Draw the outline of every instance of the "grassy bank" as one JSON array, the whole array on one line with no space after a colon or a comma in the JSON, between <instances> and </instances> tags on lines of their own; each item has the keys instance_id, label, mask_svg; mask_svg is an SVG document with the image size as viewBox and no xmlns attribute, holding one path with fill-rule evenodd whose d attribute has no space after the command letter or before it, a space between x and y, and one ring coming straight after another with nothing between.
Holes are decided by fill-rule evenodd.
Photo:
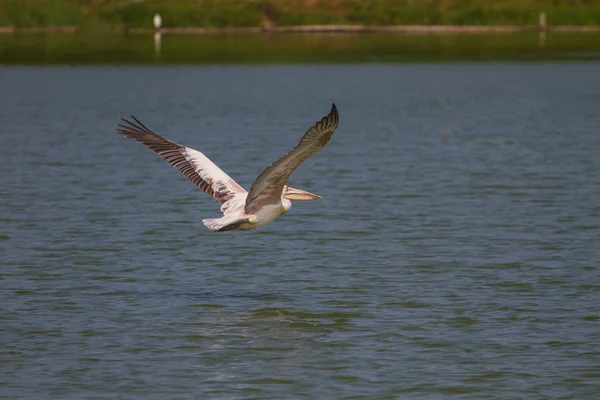
<instances>
[{"instance_id":1,"label":"grassy bank","mask_svg":"<svg viewBox=\"0 0 600 400\"><path fill-rule=\"evenodd\" d=\"M19 28L59 26L77 26L83 29L96 30L134 28L151 28L153 13L161 13L164 27L237 27L260 26L266 23L280 26L326 24L401 25L536 25L539 11L546 11L549 25L600 26L600 0L365 0L125 0L0 0L0 26L11 26Z\"/></svg>"}]
</instances>

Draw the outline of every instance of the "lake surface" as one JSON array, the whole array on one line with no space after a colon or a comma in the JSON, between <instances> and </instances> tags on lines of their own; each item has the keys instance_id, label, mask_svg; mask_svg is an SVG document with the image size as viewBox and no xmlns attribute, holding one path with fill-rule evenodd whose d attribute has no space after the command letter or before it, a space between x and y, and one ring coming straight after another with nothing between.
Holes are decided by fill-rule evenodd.
<instances>
[{"instance_id":1,"label":"lake surface","mask_svg":"<svg viewBox=\"0 0 600 400\"><path fill-rule=\"evenodd\" d=\"M13 399L240 399L244 398L462 399L597 399L600 384L600 63L442 63L264 66L62 67L0 67L0 273L1 312L0 317L0 398ZM328 112L333 101L340 110L340 126L327 147L297 170L289 184L324 196L320 201L294 203L290 213L256 231L216 233L204 229L201 219L218 216L218 204L144 146L113 133L119 116L134 114L159 134L202 151L247 189L263 168L293 147L307 128Z\"/></svg>"}]
</instances>

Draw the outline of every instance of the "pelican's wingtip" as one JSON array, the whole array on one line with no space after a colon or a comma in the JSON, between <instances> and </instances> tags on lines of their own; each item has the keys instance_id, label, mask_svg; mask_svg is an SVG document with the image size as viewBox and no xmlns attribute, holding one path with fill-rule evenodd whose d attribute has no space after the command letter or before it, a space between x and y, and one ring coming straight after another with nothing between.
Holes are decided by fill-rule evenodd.
<instances>
[{"instance_id":1,"label":"pelican's wingtip","mask_svg":"<svg viewBox=\"0 0 600 400\"><path fill-rule=\"evenodd\" d=\"M124 128L128 128L120 123L116 123L114 124L113 124L116 130L119 131L123 129ZM118 119L122 122L129 123L129 121L123 117L121 117Z\"/></svg>"},{"instance_id":2,"label":"pelican's wingtip","mask_svg":"<svg viewBox=\"0 0 600 400\"><path fill-rule=\"evenodd\" d=\"M339 113L337 107L335 103L332 103L332 107L330 113L328 117L333 118L333 120L336 126L336 128L339 120Z\"/></svg>"},{"instance_id":3,"label":"pelican's wingtip","mask_svg":"<svg viewBox=\"0 0 600 400\"><path fill-rule=\"evenodd\" d=\"M334 116L335 120L339 120L339 113L337 107L335 103L332 103L332 106L330 114Z\"/></svg>"}]
</instances>

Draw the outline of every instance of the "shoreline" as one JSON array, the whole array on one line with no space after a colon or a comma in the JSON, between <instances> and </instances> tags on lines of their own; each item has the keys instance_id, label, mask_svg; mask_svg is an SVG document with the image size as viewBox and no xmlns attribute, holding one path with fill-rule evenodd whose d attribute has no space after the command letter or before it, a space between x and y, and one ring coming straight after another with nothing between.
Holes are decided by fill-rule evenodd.
<instances>
[{"instance_id":1,"label":"shoreline","mask_svg":"<svg viewBox=\"0 0 600 400\"><path fill-rule=\"evenodd\" d=\"M87 30L76 26L61 26L28 28L0 27L0 34L36 34L59 33L78 33L83 32L106 33L149 34L159 33L166 34L194 34L199 35L222 34L298 33L387 33L410 34L491 34L539 32L563 32L600 33L600 26L547 26L543 27L537 26L481 25L408 25L386 26L352 25L301 25L299 26L249 27L203 28L189 27L167 28L154 29L150 28L129 28L100 31Z\"/></svg>"}]
</instances>

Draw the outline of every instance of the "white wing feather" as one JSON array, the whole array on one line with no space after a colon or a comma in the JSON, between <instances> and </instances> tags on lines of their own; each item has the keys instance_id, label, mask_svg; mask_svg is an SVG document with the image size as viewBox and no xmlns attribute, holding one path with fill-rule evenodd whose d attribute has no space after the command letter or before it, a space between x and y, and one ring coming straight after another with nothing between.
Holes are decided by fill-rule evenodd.
<instances>
[{"instance_id":1,"label":"white wing feather","mask_svg":"<svg viewBox=\"0 0 600 400\"><path fill-rule=\"evenodd\" d=\"M136 118L132 116L136 123L122 118L127 125L117 124L117 132L142 143L161 156L199 188L209 195L217 199L221 205L221 209L224 213L229 209L234 207L228 202L243 194L244 199L248 193L231 178L202 153L196 150L186 147L164 138L152 132Z\"/></svg>"}]
</instances>

